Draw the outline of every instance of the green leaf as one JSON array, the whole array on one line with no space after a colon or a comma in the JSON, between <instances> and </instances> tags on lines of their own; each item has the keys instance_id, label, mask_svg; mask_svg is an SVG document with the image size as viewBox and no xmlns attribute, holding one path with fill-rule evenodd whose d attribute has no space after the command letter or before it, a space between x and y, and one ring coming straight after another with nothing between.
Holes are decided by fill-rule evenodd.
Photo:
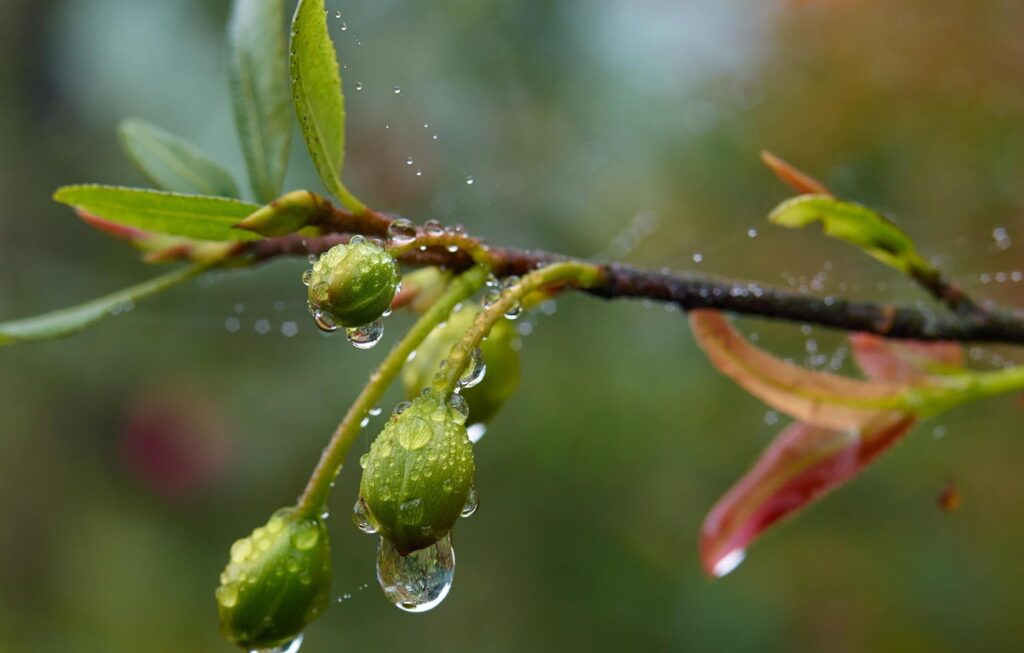
<instances>
[{"instance_id":1,"label":"green leaf","mask_svg":"<svg viewBox=\"0 0 1024 653\"><path fill-rule=\"evenodd\" d=\"M233 227L260 207L250 203L228 198L181 194L150 190L98 185L77 185L60 188L54 195L55 200L111 222L154 232L203 240L232 241L252 240L260 237L256 234Z\"/></svg>"},{"instance_id":2,"label":"green leaf","mask_svg":"<svg viewBox=\"0 0 1024 653\"><path fill-rule=\"evenodd\" d=\"M292 118L289 102L284 24L285 13L283 0L235 0L228 27L229 56L228 71L236 124L254 193L259 202L268 203L281 192L288 161L292 132Z\"/></svg>"},{"instance_id":3,"label":"green leaf","mask_svg":"<svg viewBox=\"0 0 1024 653\"><path fill-rule=\"evenodd\" d=\"M337 197L353 212L362 212L366 207L346 189L341 180L345 151L345 109L337 57L328 29L324 0L300 0L293 19L290 48L290 63L293 97L301 132L318 173L326 188Z\"/></svg>"},{"instance_id":4,"label":"green leaf","mask_svg":"<svg viewBox=\"0 0 1024 653\"><path fill-rule=\"evenodd\" d=\"M238 224L238 228L248 230L266 236L282 236L297 232L306 227L312 225L330 213L330 203L325 199L309 191L297 190L288 193L272 201L259 209Z\"/></svg>"},{"instance_id":5,"label":"green leaf","mask_svg":"<svg viewBox=\"0 0 1024 653\"><path fill-rule=\"evenodd\" d=\"M56 339L65 337L80 331L110 315L114 315L124 311L130 304L173 287L195 276L209 268L211 264L201 264L182 268L136 285L79 305L33 317L0 324L0 346L21 343Z\"/></svg>"},{"instance_id":6,"label":"green leaf","mask_svg":"<svg viewBox=\"0 0 1024 653\"><path fill-rule=\"evenodd\" d=\"M891 267L911 276L933 276L938 273L917 253L913 241L890 220L862 205L837 200L830 196L812 194L795 197L781 204L769 215L769 220L775 224L790 228L801 228L817 220L822 221L826 235L854 244L871 256Z\"/></svg>"},{"instance_id":7,"label":"green leaf","mask_svg":"<svg viewBox=\"0 0 1024 653\"><path fill-rule=\"evenodd\" d=\"M122 147L127 155L149 180L162 189L174 192L221 196L238 197L239 193L236 183L228 172L191 144L156 126L140 119L128 119L119 124L118 133Z\"/></svg>"}]
</instances>

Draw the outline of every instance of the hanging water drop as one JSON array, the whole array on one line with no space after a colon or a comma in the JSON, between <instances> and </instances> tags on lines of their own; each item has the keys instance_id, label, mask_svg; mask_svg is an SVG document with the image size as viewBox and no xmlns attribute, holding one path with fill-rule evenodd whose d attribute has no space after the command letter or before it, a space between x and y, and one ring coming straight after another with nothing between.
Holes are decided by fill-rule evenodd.
<instances>
[{"instance_id":1,"label":"hanging water drop","mask_svg":"<svg viewBox=\"0 0 1024 653\"><path fill-rule=\"evenodd\" d=\"M737 568L745 560L745 550L741 549L735 549L720 559L714 566L712 572L714 576L720 578L726 576Z\"/></svg>"},{"instance_id":2,"label":"hanging water drop","mask_svg":"<svg viewBox=\"0 0 1024 653\"><path fill-rule=\"evenodd\" d=\"M302 645L303 639L303 635L301 634L291 641L276 647L260 649L252 649L249 653L298 653Z\"/></svg>"},{"instance_id":3,"label":"hanging water drop","mask_svg":"<svg viewBox=\"0 0 1024 653\"><path fill-rule=\"evenodd\" d=\"M466 501L461 511L460 516L464 518L467 518L473 515L477 510L479 506L479 502L478 495L475 488L471 488L466 498Z\"/></svg>"},{"instance_id":4,"label":"hanging water drop","mask_svg":"<svg viewBox=\"0 0 1024 653\"><path fill-rule=\"evenodd\" d=\"M359 91L363 90L364 87L362 82L361 81L357 81L354 86L355 90Z\"/></svg>"},{"instance_id":5,"label":"hanging water drop","mask_svg":"<svg viewBox=\"0 0 1024 653\"><path fill-rule=\"evenodd\" d=\"M476 182L475 181L474 177L467 175L465 181L466 185L472 185Z\"/></svg>"},{"instance_id":6,"label":"hanging water drop","mask_svg":"<svg viewBox=\"0 0 1024 653\"><path fill-rule=\"evenodd\" d=\"M348 28L347 23L343 22L340 25L341 32L342 31L347 31Z\"/></svg>"},{"instance_id":7,"label":"hanging water drop","mask_svg":"<svg viewBox=\"0 0 1024 653\"><path fill-rule=\"evenodd\" d=\"M403 557L389 541L381 537L377 565L377 577L385 596L397 607L403 611L417 613L431 610L442 602L451 589L455 568L455 557L449 534L432 545L413 552Z\"/></svg>"},{"instance_id":8,"label":"hanging water drop","mask_svg":"<svg viewBox=\"0 0 1024 653\"><path fill-rule=\"evenodd\" d=\"M346 334L350 343L355 347L359 349L371 349L379 343L383 336L384 329L383 324L383 320L379 318L373 322L359 327L351 328L346 330Z\"/></svg>"},{"instance_id":9,"label":"hanging water drop","mask_svg":"<svg viewBox=\"0 0 1024 653\"><path fill-rule=\"evenodd\" d=\"M415 160L411 157L407 157L405 161L406 165L410 166L413 165L414 161Z\"/></svg>"},{"instance_id":10,"label":"hanging water drop","mask_svg":"<svg viewBox=\"0 0 1024 653\"><path fill-rule=\"evenodd\" d=\"M403 218L395 219L388 227L387 234L389 241L396 245L405 245L416 239L416 227L410 220Z\"/></svg>"},{"instance_id":11,"label":"hanging water drop","mask_svg":"<svg viewBox=\"0 0 1024 653\"><path fill-rule=\"evenodd\" d=\"M377 533L377 528L371 520L368 509L364 500L360 497L353 506L353 522L360 531L367 534L373 534Z\"/></svg>"},{"instance_id":12,"label":"hanging water drop","mask_svg":"<svg viewBox=\"0 0 1024 653\"><path fill-rule=\"evenodd\" d=\"M331 333L337 330L339 327L329 313L321 310L315 310L313 313L314 322L320 330L326 333Z\"/></svg>"},{"instance_id":13,"label":"hanging water drop","mask_svg":"<svg viewBox=\"0 0 1024 653\"><path fill-rule=\"evenodd\" d=\"M462 388L471 388L479 384L485 376L486 372L486 364L483 358L481 348L477 347L472 352L470 358L464 371L459 380L459 386Z\"/></svg>"},{"instance_id":14,"label":"hanging water drop","mask_svg":"<svg viewBox=\"0 0 1024 653\"><path fill-rule=\"evenodd\" d=\"M467 427L467 436L471 443L478 443L486 433L487 429L486 424L482 422L478 422Z\"/></svg>"},{"instance_id":15,"label":"hanging water drop","mask_svg":"<svg viewBox=\"0 0 1024 653\"><path fill-rule=\"evenodd\" d=\"M397 95L401 93L401 89L400 86L396 85L393 88L393 93Z\"/></svg>"},{"instance_id":16,"label":"hanging water drop","mask_svg":"<svg viewBox=\"0 0 1024 653\"><path fill-rule=\"evenodd\" d=\"M516 301L506 310L505 315L506 319L514 320L518 318L522 312L522 306L520 302ZM519 277L515 276L508 276L503 283L503 287L506 291L517 285L520 281Z\"/></svg>"}]
</instances>

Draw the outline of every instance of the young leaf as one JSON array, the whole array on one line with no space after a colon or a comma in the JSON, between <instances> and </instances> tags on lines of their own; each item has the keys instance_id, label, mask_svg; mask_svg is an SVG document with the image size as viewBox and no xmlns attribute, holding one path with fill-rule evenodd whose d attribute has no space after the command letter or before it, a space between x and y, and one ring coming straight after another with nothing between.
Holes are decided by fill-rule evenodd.
<instances>
[{"instance_id":1,"label":"young leaf","mask_svg":"<svg viewBox=\"0 0 1024 653\"><path fill-rule=\"evenodd\" d=\"M78 332L110 315L120 312L123 308L149 296L162 292L199 274L211 266L208 264L198 264L176 270L172 272L136 285L70 308L63 309L37 316L0 324L0 346L26 342L41 341L62 338Z\"/></svg>"},{"instance_id":2,"label":"young leaf","mask_svg":"<svg viewBox=\"0 0 1024 653\"><path fill-rule=\"evenodd\" d=\"M152 232L205 240L236 241L258 239L259 235L233 227L260 206L233 199L120 187L93 185L77 185L60 188L53 197L56 201L102 218L107 221Z\"/></svg>"},{"instance_id":3,"label":"young leaf","mask_svg":"<svg viewBox=\"0 0 1024 653\"><path fill-rule=\"evenodd\" d=\"M764 149L761 153L761 159L779 179L801 194L831 195L829 189L822 183L813 177L795 167L786 161Z\"/></svg>"},{"instance_id":4,"label":"young leaf","mask_svg":"<svg viewBox=\"0 0 1024 653\"><path fill-rule=\"evenodd\" d=\"M962 373L964 366L964 353L962 344L951 342L926 342L885 339L872 334L862 333L849 334L853 357L859 368L869 377L887 380L905 384L927 384L929 375Z\"/></svg>"},{"instance_id":5,"label":"young leaf","mask_svg":"<svg viewBox=\"0 0 1024 653\"><path fill-rule=\"evenodd\" d=\"M937 273L917 252L911 239L893 223L881 215L861 205L840 201L826 195L802 195L783 202L769 215L769 220L775 224L790 228L801 228L817 220L822 221L826 235L854 244L871 256L891 267L911 276L935 277Z\"/></svg>"},{"instance_id":6,"label":"young leaf","mask_svg":"<svg viewBox=\"0 0 1024 653\"><path fill-rule=\"evenodd\" d=\"M291 192L272 201L250 215L236 226L266 236L282 236L296 232L314 223L329 213L330 205L325 199L309 191L300 190Z\"/></svg>"},{"instance_id":7,"label":"young leaf","mask_svg":"<svg viewBox=\"0 0 1024 653\"><path fill-rule=\"evenodd\" d=\"M742 560L745 550L756 537L773 524L849 481L880 454L909 432L917 419L909 413L879 412L859 430L838 430L819 427L797 422L785 429L760 457L754 467L715 504L702 525L699 546L702 564L708 575L723 576ZM927 385L927 377L923 371L934 365L955 366L962 362L962 347L951 343L888 342L874 335L857 334L850 337L856 357L866 375L878 381Z\"/></svg>"},{"instance_id":8,"label":"young leaf","mask_svg":"<svg viewBox=\"0 0 1024 653\"><path fill-rule=\"evenodd\" d=\"M212 263L223 260L231 255L237 243L226 241L206 241L152 233L111 222L83 211L76 211L77 215L88 225L102 232L124 241L144 253L144 260L149 263L163 263L181 260ZM242 261L235 259L232 264L237 265Z\"/></svg>"},{"instance_id":9,"label":"young leaf","mask_svg":"<svg viewBox=\"0 0 1024 653\"><path fill-rule=\"evenodd\" d=\"M797 422L785 429L760 457L754 467L716 503L702 524L699 541L699 549L702 565L709 575L720 577L732 570L743 558L750 543L768 527L850 480L882 452L908 432L915 422L914 416L888 413L879 416L876 422L868 425L860 432L828 429Z\"/></svg>"},{"instance_id":10,"label":"young leaf","mask_svg":"<svg viewBox=\"0 0 1024 653\"><path fill-rule=\"evenodd\" d=\"M346 189L341 180L345 153L345 110L339 68L335 50L328 31L324 0L300 0L293 18L290 48L290 65L294 105L302 134L317 171L326 188L341 200L344 205L354 212L361 213L366 207Z\"/></svg>"},{"instance_id":11,"label":"young leaf","mask_svg":"<svg viewBox=\"0 0 1024 653\"><path fill-rule=\"evenodd\" d=\"M690 313L691 325L698 342L719 372L731 378L747 391L777 409L807 423L826 428L845 429L858 429L875 420L879 411L900 410L906 406L902 398L906 386L884 381L863 381L806 369L783 361L751 345L717 311L699 310Z\"/></svg>"},{"instance_id":12,"label":"young leaf","mask_svg":"<svg viewBox=\"0 0 1024 653\"><path fill-rule=\"evenodd\" d=\"M229 52L228 71L236 124L253 191L258 201L268 203L280 194L287 165L292 133L292 119L289 103L284 23L285 13L283 0L234 0L228 31Z\"/></svg>"},{"instance_id":13,"label":"young leaf","mask_svg":"<svg viewBox=\"0 0 1024 653\"><path fill-rule=\"evenodd\" d=\"M172 134L141 119L129 119L121 122L118 129L119 140L126 154L152 183L166 191L216 196L238 197L239 193L237 185L229 173L194 146Z\"/></svg>"}]
</instances>

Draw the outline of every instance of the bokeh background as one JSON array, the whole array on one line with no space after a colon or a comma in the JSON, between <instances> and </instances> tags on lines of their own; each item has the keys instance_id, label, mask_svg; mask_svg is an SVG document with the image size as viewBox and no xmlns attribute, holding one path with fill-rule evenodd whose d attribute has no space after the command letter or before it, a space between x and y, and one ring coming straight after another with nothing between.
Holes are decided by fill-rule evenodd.
<instances>
[{"instance_id":1,"label":"bokeh background","mask_svg":"<svg viewBox=\"0 0 1024 653\"><path fill-rule=\"evenodd\" d=\"M678 269L694 269L856 297L924 301L921 292L869 259L816 233L772 230L763 216L788 193L757 161L764 147L817 174L841 194L886 210L977 297L1024 304L1024 5L1016 0L568 0L528 3L511 0L329 0L332 30L342 57L349 109L348 185L375 207L464 225L492 241ZM523 319L524 386L476 449L481 510L457 528L458 574L448 601L425 617L402 614L381 598L373 576L375 542L349 524L358 475L346 469L331 501L337 603L309 630L304 650L533 651L1019 651L1024 599L1024 413L1014 397L987 401L923 425L857 481L764 538L735 573L714 583L700 573L695 541L702 517L786 421L712 372L677 311L573 296L559 301L557 314ZM0 350L0 651L148 652L229 651L217 633L213 590L229 544L296 496L328 435L379 356L317 333L305 312L298 259L208 278L146 303L71 340ZM244 178L226 92L222 38L228 0L3 0L0 20L0 319L19 317L80 301L155 274L124 247L90 230L48 199L55 186L81 181L144 184L119 151L113 131L120 118L139 115L189 138ZM812 366L849 368L841 334L743 319L742 327L772 349ZM319 188L297 140L288 186ZM938 510L935 497L951 476L959 485L964 507L952 514ZM983 369L1015 359L1010 349L971 348L972 364ZM384 348L409 319L389 318ZM377 418L359 443L364 450L382 419Z\"/></svg>"}]
</instances>

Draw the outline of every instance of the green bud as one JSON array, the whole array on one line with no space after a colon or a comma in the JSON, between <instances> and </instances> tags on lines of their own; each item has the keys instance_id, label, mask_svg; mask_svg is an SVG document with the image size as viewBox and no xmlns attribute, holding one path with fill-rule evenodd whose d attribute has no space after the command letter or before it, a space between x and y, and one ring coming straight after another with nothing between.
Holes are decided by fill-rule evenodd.
<instances>
[{"instance_id":1,"label":"green bud","mask_svg":"<svg viewBox=\"0 0 1024 653\"><path fill-rule=\"evenodd\" d=\"M467 436L464 415L449 405L436 392L428 391L418 397L401 413L393 415L373 443L366 458L360 488L360 496L367 509L367 517L375 528L404 555L431 545L449 533L461 513L472 485L475 468L472 447Z\"/></svg>"},{"instance_id":2,"label":"green bud","mask_svg":"<svg viewBox=\"0 0 1024 653\"><path fill-rule=\"evenodd\" d=\"M483 380L473 387L465 388L461 393L466 400L469 410L468 424L485 423L491 420L515 392L520 381L520 368L519 353L511 346L516 334L514 325L506 320L501 320L493 326L488 336L481 344L481 351L486 370ZM469 327L481 309L477 304L468 304L461 310L450 315L446 323L433 331L417 349L415 357L403 367L402 380L406 395L412 398L431 383L433 377L454 346Z\"/></svg>"},{"instance_id":3,"label":"green bud","mask_svg":"<svg viewBox=\"0 0 1024 653\"><path fill-rule=\"evenodd\" d=\"M237 541L231 546L229 562L220 577L220 585L215 592L222 632L226 638L244 648L259 649L280 646L298 637L306 626L327 607L330 595L331 571L327 531L323 519L299 517L292 509L283 509L276 512L265 525L255 529L250 536Z\"/></svg>"},{"instance_id":4,"label":"green bud","mask_svg":"<svg viewBox=\"0 0 1024 653\"><path fill-rule=\"evenodd\" d=\"M362 326L373 322L382 316L390 307L398 287L400 278L397 265L394 259L382 249L359 236L354 236L350 243L335 246L319 258L308 278L308 298L310 309L327 315L336 324L349 328Z\"/></svg>"}]
</instances>

